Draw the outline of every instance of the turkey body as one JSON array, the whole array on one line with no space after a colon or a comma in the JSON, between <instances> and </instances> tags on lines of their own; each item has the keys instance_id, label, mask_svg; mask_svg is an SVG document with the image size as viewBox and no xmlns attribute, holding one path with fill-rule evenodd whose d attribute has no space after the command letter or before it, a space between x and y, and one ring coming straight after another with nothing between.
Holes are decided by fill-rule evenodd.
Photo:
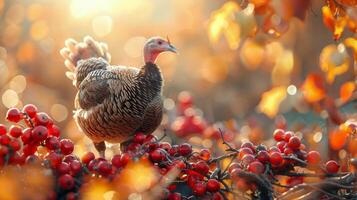
<instances>
[{"instance_id":1,"label":"turkey body","mask_svg":"<svg viewBox=\"0 0 357 200\"><path fill-rule=\"evenodd\" d=\"M159 67L155 64L147 63L140 68L127 67L123 66L112 66L103 58L94 57L80 61L75 70L76 84L78 91L75 100L75 108L74 117L78 125L83 131L95 144L104 141L115 143L122 142L126 140L136 132L142 132L146 134L152 133L161 123L163 106L162 95L162 77Z\"/></svg>"},{"instance_id":2,"label":"turkey body","mask_svg":"<svg viewBox=\"0 0 357 200\"><path fill-rule=\"evenodd\" d=\"M163 113L163 108L162 91L163 79L160 69L155 63L156 59L160 53L169 51L177 54L177 49L171 44L168 38L166 40L158 36L149 38L143 47L144 65L138 68L112 65L110 63L111 56L108 52L107 44L96 41L87 35L82 42L77 42L72 39L65 40L65 47L59 51L65 60L64 63L69 70L66 75L73 83L77 90L75 101L74 119L79 127L93 142L95 147L101 156L105 158L106 142L117 143L121 143L122 151L129 144L135 133L140 132L147 134L154 132L161 122Z\"/></svg>"}]
</instances>

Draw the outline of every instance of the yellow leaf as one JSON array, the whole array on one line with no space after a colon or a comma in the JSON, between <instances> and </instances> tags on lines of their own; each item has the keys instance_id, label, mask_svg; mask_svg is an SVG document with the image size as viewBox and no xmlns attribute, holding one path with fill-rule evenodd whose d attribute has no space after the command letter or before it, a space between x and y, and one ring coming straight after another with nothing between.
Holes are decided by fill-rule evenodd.
<instances>
[{"instance_id":1,"label":"yellow leaf","mask_svg":"<svg viewBox=\"0 0 357 200\"><path fill-rule=\"evenodd\" d=\"M344 43L347 47L352 48L352 49L354 53L354 58L357 62L357 39L355 38L349 37L351 38L346 38L344 42Z\"/></svg>"},{"instance_id":2,"label":"yellow leaf","mask_svg":"<svg viewBox=\"0 0 357 200\"><path fill-rule=\"evenodd\" d=\"M236 22L235 15L235 13L239 11L240 9L239 5L236 2L230 1L226 3L221 7L221 8L213 12L210 18L209 24L208 27L208 32L210 40L210 41L214 43L218 41L223 34L225 37L231 49L237 49L240 41L240 34L241 30L239 26Z\"/></svg>"},{"instance_id":3,"label":"yellow leaf","mask_svg":"<svg viewBox=\"0 0 357 200\"><path fill-rule=\"evenodd\" d=\"M279 87L275 87L268 91L263 93L262 96L261 100L258 106L259 111L262 112L271 118L275 117L275 116L278 112L280 104L285 98L286 96L286 87L284 86L277 86Z\"/></svg>"},{"instance_id":4,"label":"yellow leaf","mask_svg":"<svg viewBox=\"0 0 357 200\"><path fill-rule=\"evenodd\" d=\"M264 60L265 56L265 50L263 46L263 45L260 44L253 40L248 38L244 43L240 51L240 58L242 62L243 62L245 67L252 70L256 69L259 65L261 65Z\"/></svg>"},{"instance_id":5,"label":"yellow leaf","mask_svg":"<svg viewBox=\"0 0 357 200\"><path fill-rule=\"evenodd\" d=\"M281 55L277 58L276 63L272 71L272 81L274 85L285 85L289 84L290 80L290 75L293 69L294 60L293 53L291 50L284 50Z\"/></svg>"},{"instance_id":6,"label":"yellow leaf","mask_svg":"<svg viewBox=\"0 0 357 200\"><path fill-rule=\"evenodd\" d=\"M335 78L335 76L340 75L348 71L349 65L350 59L349 61L349 56L344 45L343 44L339 44L338 46L337 46L333 44L327 46L321 51L320 58L320 68L325 72L327 81L329 83L333 83Z\"/></svg>"},{"instance_id":7,"label":"yellow leaf","mask_svg":"<svg viewBox=\"0 0 357 200\"><path fill-rule=\"evenodd\" d=\"M240 26L234 22L230 22L228 28L224 30L224 34L226 39L228 43L230 48L234 50L238 48L239 47L240 39Z\"/></svg>"}]
</instances>

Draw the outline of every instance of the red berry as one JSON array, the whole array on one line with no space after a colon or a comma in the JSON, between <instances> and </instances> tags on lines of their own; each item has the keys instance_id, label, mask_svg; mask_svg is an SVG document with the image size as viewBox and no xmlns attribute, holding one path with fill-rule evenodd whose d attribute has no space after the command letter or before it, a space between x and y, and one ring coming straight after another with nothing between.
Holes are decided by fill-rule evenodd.
<instances>
[{"instance_id":1,"label":"red berry","mask_svg":"<svg viewBox=\"0 0 357 200\"><path fill-rule=\"evenodd\" d=\"M16 152L17 151L21 149L21 145L19 141L20 140L14 139L10 141L9 145L12 149L12 150Z\"/></svg>"},{"instance_id":2,"label":"red berry","mask_svg":"<svg viewBox=\"0 0 357 200\"><path fill-rule=\"evenodd\" d=\"M126 166L129 162L131 159L131 155L127 153L123 153L121 156L121 158L120 163L121 161L121 166Z\"/></svg>"},{"instance_id":3,"label":"red berry","mask_svg":"<svg viewBox=\"0 0 357 200\"><path fill-rule=\"evenodd\" d=\"M82 166L80 162L77 160L73 160L71 163L70 161L71 175L75 176L77 174L82 170Z\"/></svg>"},{"instance_id":4,"label":"red berry","mask_svg":"<svg viewBox=\"0 0 357 200\"><path fill-rule=\"evenodd\" d=\"M254 144L250 142L246 142L242 144L241 147L242 148L250 148L254 153L255 149Z\"/></svg>"},{"instance_id":5,"label":"red berry","mask_svg":"<svg viewBox=\"0 0 357 200\"><path fill-rule=\"evenodd\" d=\"M271 164L276 165L274 166L278 166L282 164L283 162L283 158L281 154L282 153L276 152L272 152L270 155L270 160Z\"/></svg>"},{"instance_id":6,"label":"red berry","mask_svg":"<svg viewBox=\"0 0 357 200\"><path fill-rule=\"evenodd\" d=\"M25 146L24 144L23 151L24 155L29 156L29 155L33 155L37 150L37 146L29 145L31 144L26 144Z\"/></svg>"},{"instance_id":7,"label":"red berry","mask_svg":"<svg viewBox=\"0 0 357 200\"><path fill-rule=\"evenodd\" d=\"M32 130L31 128L27 128L23 130L22 133L21 139L23 143L23 144L27 144L29 143L31 138Z\"/></svg>"},{"instance_id":8,"label":"red berry","mask_svg":"<svg viewBox=\"0 0 357 200\"><path fill-rule=\"evenodd\" d=\"M281 129L276 129L273 134L274 139L277 141L283 141L284 139L285 131Z\"/></svg>"},{"instance_id":9,"label":"red berry","mask_svg":"<svg viewBox=\"0 0 357 200\"><path fill-rule=\"evenodd\" d=\"M258 174L262 174L264 172L265 168L265 167L262 163L258 161L253 161L255 162L250 163L248 167L248 170L253 173Z\"/></svg>"},{"instance_id":10,"label":"red berry","mask_svg":"<svg viewBox=\"0 0 357 200\"><path fill-rule=\"evenodd\" d=\"M165 150L165 151L169 151L170 148L171 150L171 144L167 142L161 142L159 145L159 147Z\"/></svg>"},{"instance_id":11,"label":"red berry","mask_svg":"<svg viewBox=\"0 0 357 200\"><path fill-rule=\"evenodd\" d=\"M339 170L340 165L335 161L334 160L330 160L325 163L325 168L327 173L332 174L337 173Z\"/></svg>"},{"instance_id":12,"label":"red berry","mask_svg":"<svg viewBox=\"0 0 357 200\"><path fill-rule=\"evenodd\" d=\"M218 192L214 193L212 196L212 200L224 200L223 196Z\"/></svg>"},{"instance_id":13,"label":"red berry","mask_svg":"<svg viewBox=\"0 0 357 200\"><path fill-rule=\"evenodd\" d=\"M133 142L140 144L143 144L145 140L146 136L144 133L140 132L139 132L135 134L133 140Z\"/></svg>"},{"instance_id":14,"label":"red berry","mask_svg":"<svg viewBox=\"0 0 357 200\"><path fill-rule=\"evenodd\" d=\"M69 164L65 162L62 162L58 165L57 170L59 173L60 174L68 174L70 171L70 166Z\"/></svg>"},{"instance_id":15,"label":"red berry","mask_svg":"<svg viewBox=\"0 0 357 200\"><path fill-rule=\"evenodd\" d=\"M12 137L17 138L21 136L22 134L22 129L20 127L12 125L9 130L9 133Z\"/></svg>"},{"instance_id":16,"label":"red berry","mask_svg":"<svg viewBox=\"0 0 357 200\"><path fill-rule=\"evenodd\" d=\"M287 145L289 147L294 150L299 149L299 148L301 144L301 140L296 136L292 136L289 140L289 141Z\"/></svg>"},{"instance_id":17,"label":"red berry","mask_svg":"<svg viewBox=\"0 0 357 200\"><path fill-rule=\"evenodd\" d=\"M66 195L66 199L64 200L76 200L77 198L75 193L73 192L68 193Z\"/></svg>"},{"instance_id":18,"label":"red berry","mask_svg":"<svg viewBox=\"0 0 357 200\"><path fill-rule=\"evenodd\" d=\"M35 125L39 125L48 126L52 120L51 120L47 114L43 112L39 112L38 114L37 112L34 118Z\"/></svg>"},{"instance_id":19,"label":"red berry","mask_svg":"<svg viewBox=\"0 0 357 200\"><path fill-rule=\"evenodd\" d=\"M69 190L73 188L74 186L74 178L70 175L66 174L59 176L58 182L61 188L65 190Z\"/></svg>"},{"instance_id":20,"label":"red berry","mask_svg":"<svg viewBox=\"0 0 357 200\"><path fill-rule=\"evenodd\" d=\"M4 124L0 124L0 135L5 135L7 133L7 129L5 125Z\"/></svg>"},{"instance_id":21,"label":"red berry","mask_svg":"<svg viewBox=\"0 0 357 200\"><path fill-rule=\"evenodd\" d=\"M321 162L321 156L319 152L315 151L312 151L308 152L306 159L308 163L312 165L316 165L319 164L320 160Z\"/></svg>"},{"instance_id":22,"label":"red berry","mask_svg":"<svg viewBox=\"0 0 357 200\"><path fill-rule=\"evenodd\" d=\"M251 154L248 154L244 155L242 159L240 160L242 160L242 164L245 166L249 165L251 162L255 161L255 157Z\"/></svg>"},{"instance_id":23,"label":"red berry","mask_svg":"<svg viewBox=\"0 0 357 200\"><path fill-rule=\"evenodd\" d=\"M95 157L94 153L90 152L86 152L82 157L81 159L84 164L88 165L90 161L94 160L95 158Z\"/></svg>"},{"instance_id":24,"label":"red berry","mask_svg":"<svg viewBox=\"0 0 357 200\"><path fill-rule=\"evenodd\" d=\"M48 128L49 134L49 135L57 137L61 136L60 135L60 130L58 126L54 125L53 125Z\"/></svg>"},{"instance_id":25,"label":"red berry","mask_svg":"<svg viewBox=\"0 0 357 200\"><path fill-rule=\"evenodd\" d=\"M118 168L122 167L121 166L121 155L117 154L119 155L114 155L111 160L112 165Z\"/></svg>"},{"instance_id":26,"label":"red berry","mask_svg":"<svg viewBox=\"0 0 357 200\"><path fill-rule=\"evenodd\" d=\"M15 165L19 164L19 165L23 164L25 160L24 159L18 152L14 152L16 153L13 153L9 160L9 163L13 165Z\"/></svg>"},{"instance_id":27,"label":"red berry","mask_svg":"<svg viewBox=\"0 0 357 200\"><path fill-rule=\"evenodd\" d=\"M286 131L288 132L285 132L284 139L285 142L289 142L290 138L295 135L294 134L294 133L290 131Z\"/></svg>"},{"instance_id":28,"label":"red berry","mask_svg":"<svg viewBox=\"0 0 357 200\"><path fill-rule=\"evenodd\" d=\"M278 148L280 152L284 152L284 150L286 146L286 142L285 141L281 141L276 144L276 145Z\"/></svg>"},{"instance_id":29,"label":"red berry","mask_svg":"<svg viewBox=\"0 0 357 200\"><path fill-rule=\"evenodd\" d=\"M191 145L187 143L182 143L184 144L179 145L178 153L182 156L187 156L191 154L192 152L192 147Z\"/></svg>"},{"instance_id":30,"label":"red berry","mask_svg":"<svg viewBox=\"0 0 357 200\"><path fill-rule=\"evenodd\" d=\"M177 145L172 145L171 149L169 149L168 154L169 152L170 156L176 156L176 155L178 152L179 146Z\"/></svg>"},{"instance_id":31,"label":"red berry","mask_svg":"<svg viewBox=\"0 0 357 200\"><path fill-rule=\"evenodd\" d=\"M150 157L152 161L157 163L162 161L164 159L165 155L163 151L164 151L163 149L159 148L157 149L156 149L150 153Z\"/></svg>"},{"instance_id":32,"label":"red berry","mask_svg":"<svg viewBox=\"0 0 357 200\"><path fill-rule=\"evenodd\" d=\"M194 184L193 189L193 193L197 196L201 196L205 195L206 191L206 186L204 182L196 182L198 183Z\"/></svg>"},{"instance_id":33,"label":"red berry","mask_svg":"<svg viewBox=\"0 0 357 200\"><path fill-rule=\"evenodd\" d=\"M130 151L135 152L139 150L141 145L137 143L130 143L127 147L127 151Z\"/></svg>"},{"instance_id":34,"label":"red berry","mask_svg":"<svg viewBox=\"0 0 357 200\"><path fill-rule=\"evenodd\" d=\"M200 161L196 163L194 169L195 167L195 170L203 175L204 175L208 174L209 170L209 168L208 164L204 161Z\"/></svg>"},{"instance_id":35,"label":"red berry","mask_svg":"<svg viewBox=\"0 0 357 200\"><path fill-rule=\"evenodd\" d=\"M100 161L98 165L98 172L102 175L104 176L110 174L110 173L112 170L112 165L107 161Z\"/></svg>"},{"instance_id":36,"label":"red berry","mask_svg":"<svg viewBox=\"0 0 357 200\"><path fill-rule=\"evenodd\" d=\"M10 143L11 139L8 135L1 135L0 138L0 144L4 145L8 145Z\"/></svg>"},{"instance_id":37,"label":"red berry","mask_svg":"<svg viewBox=\"0 0 357 200\"><path fill-rule=\"evenodd\" d=\"M263 150L264 151L259 151L257 155L257 159L261 162L263 163L267 163L270 159L269 153L268 152Z\"/></svg>"},{"instance_id":38,"label":"red berry","mask_svg":"<svg viewBox=\"0 0 357 200\"><path fill-rule=\"evenodd\" d=\"M241 165L235 162L231 164L230 165L228 169L228 172L231 173L234 169L241 168Z\"/></svg>"},{"instance_id":39,"label":"red berry","mask_svg":"<svg viewBox=\"0 0 357 200\"><path fill-rule=\"evenodd\" d=\"M280 152L279 148L275 146L271 146L273 147L270 147L268 152L270 153L275 152Z\"/></svg>"},{"instance_id":40,"label":"red berry","mask_svg":"<svg viewBox=\"0 0 357 200\"><path fill-rule=\"evenodd\" d=\"M72 141L68 139L62 139L60 142L60 146L61 152L65 155L71 154L72 153L74 149L74 145Z\"/></svg>"},{"instance_id":41,"label":"red berry","mask_svg":"<svg viewBox=\"0 0 357 200\"><path fill-rule=\"evenodd\" d=\"M200 154L199 154L201 159L205 161L208 161L210 159L211 155L210 151L207 149L202 149L200 150Z\"/></svg>"},{"instance_id":42,"label":"red berry","mask_svg":"<svg viewBox=\"0 0 357 200\"><path fill-rule=\"evenodd\" d=\"M220 185L219 181L218 181L215 179L209 179L207 182L207 190L210 192L216 192L220 189Z\"/></svg>"},{"instance_id":43,"label":"red berry","mask_svg":"<svg viewBox=\"0 0 357 200\"><path fill-rule=\"evenodd\" d=\"M77 157L74 155L67 155L63 158L63 162L65 162L69 164L73 161L75 160L79 160L78 157Z\"/></svg>"},{"instance_id":44,"label":"red berry","mask_svg":"<svg viewBox=\"0 0 357 200\"><path fill-rule=\"evenodd\" d=\"M242 148L239 150L239 154L238 155L240 159L242 159L244 155L249 154L251 154L252 156L253 152L250 148L248 148L244 147L246 148Z\"/></svg>"},{"instance_id":45,"label":"red berry","mask_svg":"<svg viewBox=\"0 0 357 200\"><path fill-rule=\"evenodd\" d=\"M144 143L152 142L156 142L157 140L156 136L155 136L151 134L150 135L146 135L146 137L144 141Z\"/></svg>"},{"instance_id":46,"label":"red berry","mask_svg":"<svg viewBox=\"0 0 357 200\"><path fill-rule=\"evenodd\" d=\"M291 148L287 147L284 149L284 154L287 155L292 155L294 152Z\"/></svg>"},{"instance_id":47,"label":"red berry","mask_svg":"<svg viewBox=\"0 0 357 200\"><path fill-rule=\"evenodd\" d=\"M175 166L180 169L181 169L181 170L186 168L186 165L184 161L180 160L176 160L173 162L173 166Z\"/></svg>"},{"instance_id":48,"label":"red berry","mask_svg":"<svg viewBox=\"0 0 357 200\"><path fill-rule=\"evenodd\" d=\"M47 149L51 150L55 150L59 148L60 146L60 142L58 138L53 136L48 137L45 141L45 145Z\"/></svg>"},{"instance_id":49,"label":"red berry","mask_svg":"<svg viewBox=\"0 0 357 200\"><path fill-rule=\"evenodd\" d=\"M167 200L181 200L182 198L180 193L170 193L167 198Z\"/></svg>"},{"instance_id":50,"label":"red berry","mask_svg":"<svg viewBox=\"0 0 357 200\"><path fill-rule=\"evenodd\" d=\"M97 165L98 165L99 161L98 159L94 159L90 161L87 165L88 170L93 171L95 170Z\"/></svg>"},{"instance_id":51,"label":"red berry","mask_svg":"<svg viewBox=\"0 0 357 200\"><path fill-rule=\"evenodd\" d=\"M32 131L31 136L34 140L38 141L42 141L46 139L48 135L48 129L44 126L40 125L35 127L34 127Z\"/></svg>"},{"instance_id":52,"label":"red berry","mask_svg":"<svg viewBox=\"0 0 357 200\"><path fill-rule=\"evenodd\" d=\"M22 119L23 116L22 115L21 111L17 108L11 108L7 111L6 118L7 120L13 122L17 123L18 122Z\"/></svg>"},{"instance_id":53,"label":"red berry","mask_svg":"<svg viewBox=\"0 0 357 200\"><path fill-rule=\"evenodd\" d=\"M25 113L31 118L35 117L36 114L38 110L36 106L32 104L28 104L24 106L22 111Z\"/></svg>"},{"instance_id":54,"label":"red berry","mask_svg":"<svg viewBox=\"0 0 357 200\"><path fill-rule=\"evenodd\" d=\"M46 159L50 162L49 163L52 168L56 168L60 165L62 158L63 157L59 154L55 152L51 152L47 155Z\"/></svg>"},{"instance_id":55,"label":"red berry","mask_svg":"<svg viewBox=\"0 0 357 200\"><path fill-rule=\"evenodd\" d=\"M0 145L0 156L3 156L8 154L9 152L9 150L7 146Z\"/></svg>"}]
</instances>

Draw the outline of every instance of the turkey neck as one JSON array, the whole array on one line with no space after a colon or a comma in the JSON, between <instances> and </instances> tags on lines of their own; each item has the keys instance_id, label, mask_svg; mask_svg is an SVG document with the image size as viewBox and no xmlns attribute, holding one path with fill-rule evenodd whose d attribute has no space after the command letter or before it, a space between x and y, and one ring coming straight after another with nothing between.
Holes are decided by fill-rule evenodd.
<instances>
[{"instance_id":1,"label":"turkey neck","mask_svg":"<svg viewBox=\"0 0 357 200\"><path fill-rule=\"evenodd\" d=\"M147 88L148 95L154 95L151 97L154 97L159 94L161 94L162 82L163 81L160 69L156 64L149 62L147 62L143 67L142 66L138 75L138 80L140 89L141 88Z\"/></svg>"}]
</instances>

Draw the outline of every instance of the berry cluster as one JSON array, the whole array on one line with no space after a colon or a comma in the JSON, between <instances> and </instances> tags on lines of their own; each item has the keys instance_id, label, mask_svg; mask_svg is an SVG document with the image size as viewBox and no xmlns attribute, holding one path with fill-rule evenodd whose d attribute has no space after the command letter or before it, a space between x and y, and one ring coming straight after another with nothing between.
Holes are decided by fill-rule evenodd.
<instances>
[{"instance_id":1,"label":"berry cluster","mask_svg":"<svg viewBox=\"0 0 357 200\"><path fill-rule=\"evenodd\" d=\"M172 144L159 139L155 136L136 133L130 142L123 148L121 153L114 156L108 160L97 156L91 152L86 153L80 158L73 154L74 144L70 139L60 139L60 131L51 118L44 112L39 112L35 105L28 104L21 111L16 108L9 109L6 116L7 120L16 124L9 127L0 124L0 163L1 167L12 165L20 167L26 165L37 165L44 169L50 169L56 182L53 191L48 195L48 199L61 199L72 200L81 198L81 189L88 181L91 176L111 182L121 177L129 164L144 160L149 163L163 179L173 170L177 171L177 176L171 180L169 184L164 186L161 199L175 200L186 199L212 199L216 200L227 199L229 195L246 194L258 199L273 199L273 184L280 184L276 176L289 176L286 187L291 187L303 183L303 178L306 174L297 172L295 167L307 168L316 171L317 177L338 176L340 165L335 161L331 160L322 165L320 153L316 151L306 152L304 144L293 132L280 129L275 130L273 136L276 142L274 146L269 148L261 144L257 146L250 142L245 142L238 148L231 146L225 139L223 131L219 133L223 142L227 147L226 151L219 156L213 156L210 149L204 149L194 150L190 143ZM19 123L24 122L25 126Z\"/></svg>"}]
</instances>

